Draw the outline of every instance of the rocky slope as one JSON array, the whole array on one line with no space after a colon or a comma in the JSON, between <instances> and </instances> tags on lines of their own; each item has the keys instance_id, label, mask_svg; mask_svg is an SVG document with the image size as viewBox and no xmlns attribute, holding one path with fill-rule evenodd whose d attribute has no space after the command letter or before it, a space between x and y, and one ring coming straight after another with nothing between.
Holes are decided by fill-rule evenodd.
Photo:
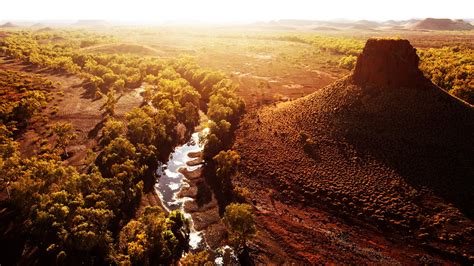
<instances>
[{"instance_id":1,"label":"rocky slope","mask_svg":"<svg viewBox=\"0 0 474 266\"><path fill-rule=\"evenodd\" d=\"M417 66L419 59L413 47L405 40L370 39L359 57L353 74L304 98L264 108L247 116L240 125L234 147L242 157L240 176L233 182L250 189L253 201L261 212L258 218L263 225L271 213L278 213L260 230L271 236L282 235L282 239L275 240L280 247L285 246L285 254L304 254L295 259L312 263L324 261L347 262L394 262L411 263L452 261L463 262L474 261L474 158L474 109L446 93L423 77ZM318 220L322 211L336 221L335 229L349 234L352 248L348 249L333 241L318 243L321 239L307 238L328 224L328 220ZM283 222L284 216L279 214L276 202L289 206L285 214L291 217L307 217L297 221L305 230L295 230L299 225ZM261 260L264 243L255 247L254 258ZM367 251L368 243L378 242L377 250ZM302 245L291 245L294 238L308 241ZM272 224L278 224L278 230L274 230Z\"/></svg>"}]
</instances>

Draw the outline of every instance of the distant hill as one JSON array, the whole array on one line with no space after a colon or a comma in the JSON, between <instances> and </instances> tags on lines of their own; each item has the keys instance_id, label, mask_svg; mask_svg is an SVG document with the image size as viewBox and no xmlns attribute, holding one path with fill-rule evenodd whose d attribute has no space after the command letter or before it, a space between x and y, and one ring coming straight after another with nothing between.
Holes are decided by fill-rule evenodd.
<instances>
[{"instance_id":1,"label":"distant hill","mask_svg":"<svg viewBox=\"0 0 474 266\"><path fill-rule=\"evenodd\" d=\"M317 26L319 27L314 27L313 30L318 31L340 31L340 29L333 27L321 26Z\"/></svg>"},{"instance_id":2,"label":"distant hill","mask_svg":"<svg viewBox=\"0 0 474 266\"><path fill-rule=\"evenodd\" d=\"M277 23L285 25L300 26L309 26L321 23L319 21L311 20L305 20L287 19L284 19L276 21Z\"/></svg>"},{"instance_id":3,"label":"distant hill","mask_svg":"<svg viewBox=\"0 0 474 266\"><path fill-rule=\"evenodd\" d=\"M53 28L49 27L44 27L40 28L36 31L39 32L44 32L53 31Z\"/></svg>"},{"instance_id":4,"label":"distant hill","mask_svg":"<svg viewBox=\"0 0 474 266\"><path fill-rule=\"evenodd\" d=\"M356 21L355 24L358 25L368 27L375 28L380 26L380 23L374 21L362 20L358 20L360 21Z\"/></svg>"},{"instance_id":5,"label":"distant hill","mask_svg":"<svg viewBox=\"0 0 474 266\"><path fill-rule=\"evenodd\" d=\"M45 24L41 23L36 23L30 26L33 28L44 28L47 26Z\"/></svg>"},{"instance_id":6,"label":"distant hill","mask_svg":"<svg viewBox=\"0 0 474 266\"><path fill-rule=\"evenodd\" d=\"M360 24L356 24L350 27L351 29L367 31L373 31L377 30L373 27L369 25Z\"/></svg>"},{"instance_id":7,"label":"distant hill","mask_svg":"<svg viewBox=\"0 0 474 266\"><path fill-rule=\"evenodd\" d=\"M0 28L11 28L16 27L18 26L10 22L6 22L8 23L5 23L1 25L0 24Z\"/></svg>"},{"instance_id":8,"label":"distant hill","mask_svg":"<svg viewBox=\"0 0 474 266\"><path fill-rule=\"evenodd\" d=\"M288 30L305 30L326 31L349 30L371 31L375 31L387 29L404 31L409 30L469 30L474 29L474 26L469 21L463 20L440 19L429 18L421 20L419 19L401 20L373 21L367 20L349 21L351 20L306 20L286 19L276 20L265 22L258 22L247 25L248 27L269 29Z\"/></svg>"},{"instance_id":9,"label":"distant hill","mask_svg":"<svg viewBox=\"0 0 474 266\"><path fill-rule=\"evenodd\" d=\"M285 19L281 19L283 20L278 20L266 22L260 22L251 24L251 26L258 27L274 28L285 29L309 29L319 31L335 31L345 29L357 29L372 30L381 26L379 22L364 20L355 21L337 20L330 20L326 21L320 20L303 20Z\"/></svg>"},{"instance_id":10,"label":"distant hill","mask_svg":"<svg viewBox=\"0 0 474 266\"><path fill-rule=\"evenodd\" d=\"M440 19L431 18L427 18L414 24L410 27L411 29L420 30L470 30L474 29L473 25L463 20Z\"/></svg>"}]
</instances>

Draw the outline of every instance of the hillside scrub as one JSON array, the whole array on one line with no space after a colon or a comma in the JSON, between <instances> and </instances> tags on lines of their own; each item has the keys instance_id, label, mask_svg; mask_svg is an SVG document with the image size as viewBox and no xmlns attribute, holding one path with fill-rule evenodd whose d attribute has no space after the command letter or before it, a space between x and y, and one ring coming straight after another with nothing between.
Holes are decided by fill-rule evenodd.
<instances>
[{"instance_id":1,"label":"hillside scrub","mask_svg":"<svg viewBox=\"0 0 474 266\"><path fill-rule=\"evenodd\" d=\"M37 115L46 107L47 103L52 97L50 93L57 89L52 82L39 76L24 73L16 71L4 70L0 70L0 88L2 100L0 103L0 122L8 127L8 129L13 132L26 128L30 119Z\"/></svg>"}]
</instances>

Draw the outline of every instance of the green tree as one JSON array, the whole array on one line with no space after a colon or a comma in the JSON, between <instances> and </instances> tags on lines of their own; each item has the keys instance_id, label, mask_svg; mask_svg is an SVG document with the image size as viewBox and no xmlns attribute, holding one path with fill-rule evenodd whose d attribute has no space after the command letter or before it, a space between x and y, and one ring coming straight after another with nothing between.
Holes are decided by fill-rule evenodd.
<instances>
[{"instance_id":1,"label":"green tree","mask_svg":"<svg viewBox=\"0 0 474 266\"><path fill-rule=\"evenodd\" d=\"M187 242L181 242L180 237L175 235L183 231L188 232L188 223L180 211L176 211L172 212L167 219L158 207L146 207L144 211L138 220L131 220L121 231L119 236L118 253L113 258L118 264L119 262L145 264L171 264L181 258L181 252L183 245L187 243L188 235L183 239Z\"/></svg>"},{"instance_id":2,"label":"green tree","mask_svg":"<svg viewBox=\"0 0 474 266\"><path fill-rule=\"evenodd\" d=\"M212 158L216 164L216 176L220 182L224 191L226 191L231 188L231 177L235 172L240 162L240 157L237 152L232 150L226 151L220 151L217 155Z\"/></svg>"},{"instance_id":3,"label":"green tree","mask_svg":"<svg viewBox=\"0 0 474 266\"><path fill-rule=\"evenodd\" d=\"M131 220L127 225L123 227L119 235L119 239L118 246L119 250L122 255L118 257L121 263L132 263L136 265L143 265L146 260L146 256L148 255L148 251L150 244L148 241L149 237L147 234L146 224L145 226L141 221Z\"/></svg>"},{"instance_id":4,"label":"green tree","mask_svg":"<svg viewBox=\"0 0 474 266\"><path fill-rule=\"evenodd\" d=\"M100 110L105 110L105 114L107 115L114 116L115 114L116 106L118 102L118 98L114 89L110 89L106 96L106 102L101 106Z\"/></svg>"},{"instance_id":5,"label":"green tree","mask_svg":"<svg viewBox=\"0 0 474 266\"><path fill-rule=\"evenodd\" d=\"M132 143L137 144L139 143L148 145L155 142L155 123L153 119L147 112L152 112L146 107L142 108L136 108L125 115L128 121L127 129L128 127L127 136Z\"/></svg>"},{"instance_id":6,"label":"green tree","mask_svg":"<svg viewBox=\"0 0 474 266\"><path fill-rule=\"evenodd\" d=\"M139 167L136 162L131 160L128 160L121 164L114 164L111 170L112 174L116 184L115 191L120 193L120 197L121 209L129 209L133 206L137 204L140 200L143 187L143 181L141 181L142 175L146 167L147 166Z\"/></svg>"},{"instance_id":7,"label":"green tree","mask_svg":"<svg viewBox=\"0 0 474 266\"><path fill-rule=\"evenodd\" d=\"M108 229L110 222L115 214L105 206L103 208L99 207L87 207L89 208L79 207L75 213L75 215L72 219L72 224L70 227L70 240L74 248L79 251L89 252L94 251L99 252L99 254L105 255L109 246L113 239L112 238L111 233Z\"/></svg>"},{"instance_id":8,"label":"green tree","mask_svg":"<svg viewBox=\"0 0 474 266\"><path fill-rule=\"evenodd\" d=\"M101 142L102 145L107 145L113 140L117 138L122 135L125 131L125 127L124 123L120 121L115 119L109 118L105 123L102 131Z\"/></svg>"},{"instance_id":9,"label":"green tree","mask_svg":"<svg viewBox=\"0 0 474 266\"><path fill-rule=\"evenodd\" d=\"M179 89L179 92L177 96L179 103L183 106L187 103L193 104L194 106L199 107L199 102L201 97L198 91L196 90L192 87L188 85L185 86Z\"/></svg>"},{"instance_id":10,"label":"green tree","mask_svg":"<svg viewBox=\"0 0 474 266\"><path fill-rule=\"evenodd\" d=\"M212 121L209 123L209 132L205 138L205 144L203 152L203 157L208 160L211 159L227 146L230 142L231 124L225 120L222 120L216 123Z\"/></svg>"},{"instance_id":11,"label":"green tree","mask_svg":"<svg viewBox=\"0 0 474 266\"><path fill-rule=\"evenodd\" d=\"M105 177L112 177L113 175L112 169L114 165L120 165L124 163L128 160L134 161L136 158L136 148L127 139L122 137L117 137L119 138L114 139L110 144L105 147L100 156L100 162L103 170L101 170Z\"/></svg>"},{"instance_id":12,"label":"green tree","mask_svg":"<svg viewBox=\"0 0 474 266\"><path fill-rule=\"evenodd\" d=\"M66 158L68 156L67 149L67 148L71 141L77 137L77 135L74 131L74 128L72 124L67 122L58 122L52 126L52 131L56 136L56 146L62 149L63 150L63 154Z\"/></svg>"},{"instance_id":13,"label":"green tree","mask_svg":"<svg viewBox=\"0 0 474 266\"><path fill-rule=\"evenodd\" d=\"M202 96L204 100L207 100L211 94L214 86L215 85L220 81L224 79L225 77L224 73L218 72L211 71L207 72L202 80L199 85L198 89L200 89L201 96Z\"/></svg>"},{"instance_id":14,"label":"green tree","mask_svg":"<svg viewBox=\"0 0 474 266\"><path fill-rule=\"evenodd\" d=\"M186 103L183 109L182 116L181 120L189 131L193 131L194 127L198 125L200 117L199 114L199 110L198 106L195 105L188 102L189 103Z\"/></svg>"},{"instance_id":15,"label":"green tree","mask_svg":"<svg viewBox=\"0 0 474 266\"><path fill-rule=\"evenodd\" d=\"M46 96L43 92L36 90L31 91L27 91L13 110L14 120L24 123L36 114L40 112L42 108L46 106L47 102L46 101Z\"/></svg>"},{"instance_id":16,"label":"green tree","mask_svg":"<svg viewBox=\"0 0 474 266\"><path fill-rule=\"evenodd\" d=\"M353 55L349 55L342 57L339 62L339 67L346 69L351 70L353 69L357 60L357 57Z\"/></svg>"},{"instance_id":17,"label":"green tree","mask_svg":"<svg viewBox=\"0 0 474 266\"><path fill-rule=\"evenodd\" d=\"M186 266L191 266L200 265L198 266L207 265L214 265L210 259L209 252L205 250L195 253L189 253L184 256L180 261L180 264Z\"/></svg>"},{"instance_id":18,"label":"green tree","mask_svg":"<svg viewBox=\"0 0 474 266\"><path fill-rule=\"evenodd\" d=\"M203 151L203 157L206 159L210 159L217 154L218 154L222 147L222 143L215 133L210 133L206 135L205 139L205 145Z\"/></svg>"},{"instance_id":19,"label":"green tree","mask_svg":"<svg viewBox=\"0 0 474 266\"><path fill-rule=\"evenodd\" d=\"M256 230L253 213L251 205L245 204L232 203L226 207L223 219L223 223L224 223L229 233L231 242L233 242L236 251L241 252L246 249L247 245L247 241L251 238L256 235Z\"/></svg>"},{"instance_id":20,"label":"green tree","mask_svg":"<svg viewBox=\"0 0 474 266\"><path fill-rule=\"evenodd\" d=\"M189 220L185 218L184 214L180 211L175 210L171 212L168 216L168 221L170 230L171 230L181 246L187 246L188 242L189 233Z\"/></svg>"},{"instance_id":21,"label":"green tree","mask_svg":"<svg viewBox=\"0 0 474 266\"><path fill-rule=\"evenodd\" d=\"M142 93L143 101L146 103L150 103L152 101L154 94L154 87L150 85L146 85L144 88L144 91Z\"/></svg>"}]
</instances>

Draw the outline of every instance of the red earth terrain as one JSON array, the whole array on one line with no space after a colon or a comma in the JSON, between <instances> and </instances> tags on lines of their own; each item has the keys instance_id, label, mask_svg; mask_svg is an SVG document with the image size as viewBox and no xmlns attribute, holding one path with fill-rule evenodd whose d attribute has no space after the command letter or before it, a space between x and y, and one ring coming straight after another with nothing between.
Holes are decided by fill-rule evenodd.
<instances>
[{"instance_id":1,"label":"red earth terrain","mask_svg":"<svg viewBox=\"0 0 474 266\"><path fill-rule=\"evenodd\" d=\"M256 207L259 233L251 245L251 257L258 263L381 263L385 264L454 263L472 263L474 259L474 144L474 109L468 104L448 94L424 78L418 67L419 59L414 48L405 40L370 39L359 58L353 73L338 81L303 98L266 107L247 114L237 130L234 148L241 156L240 171L232 182L250 190L250 200Z\"/></svg>"}]
</instances>

